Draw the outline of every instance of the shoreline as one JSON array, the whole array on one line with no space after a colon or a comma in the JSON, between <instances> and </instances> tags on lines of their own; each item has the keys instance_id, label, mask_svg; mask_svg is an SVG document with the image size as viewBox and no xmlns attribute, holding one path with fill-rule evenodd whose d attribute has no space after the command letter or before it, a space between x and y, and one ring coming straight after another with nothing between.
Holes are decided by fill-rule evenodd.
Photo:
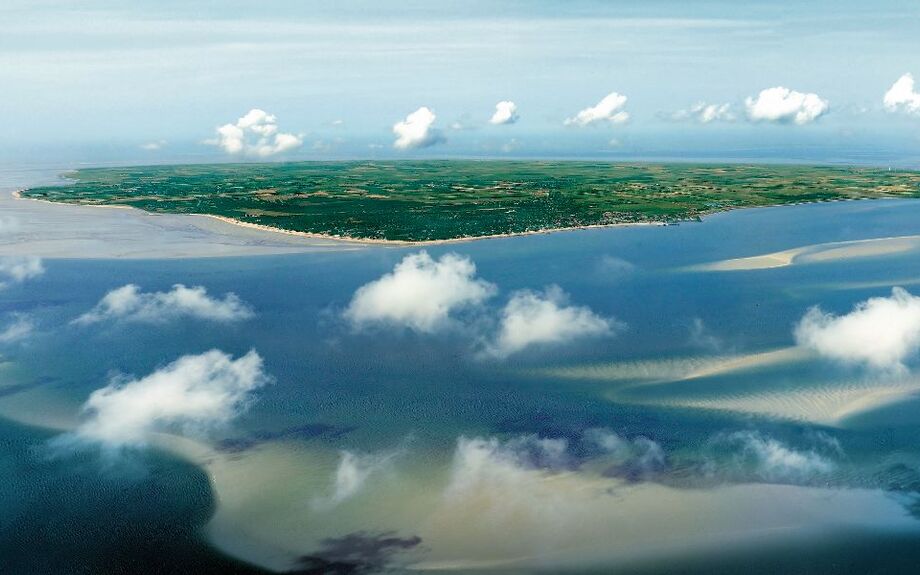
<instances>
[{"instance_id":1,"label":"shoreline","mask_svg":"<svg viewBox=\"0 0 920 575\"><path fill-rule=\"evenodd\" d=\"M703 212L692 218L670 221L618 222L602 224L592 224L476 236L468 236L431 240L397 240L353 237L291 230L244 221L235 218L215 214L197 213L152 212L137 207L120 204L92 204L65 202L21 196L28 188L21 188L11 192L12 199L39 202L52 205L129 210L135 210L146 215L194 216L207 218L242 228L301 238L350 244L397 247L417 246L422 247L458 243L466 243L476 241L550 234L558 232L571 232L585 230L643 226L664 227L678 225L682 223L698 223L709 217L741 210L745 210L814 205L843 202L891 200L920 198L891 196L842 198L792 202L767 205L733 206Z\"/></svg>"},{"instance_id":2,"label":"shoreline","mask_svg":"<svg viewBox=\"0 0 920 575\"><path fill-rule=\"evenodd\" d=\"M425 246L455 243L463 243L481 240L496 239L535 235L542 235L560 232L632 226L655 226L664 227L677 224L682 222L618 222L606 224L594 224L504 233L430 240L396 240L353 237L291 230L239 220L228 216L203 213L177 213L165 212L165 214L176 216L192 216L205 217L243 228L281 234L309 239L361 244L398 247L407 246ZM149 215L156 216L161 214L122 204L91 204L64 202L22 196L22 192L27 191L28 187L12 191L11 196L17 200L40 202L53 205L107 208L135 210Z\"/></svg>"}]
</instances>

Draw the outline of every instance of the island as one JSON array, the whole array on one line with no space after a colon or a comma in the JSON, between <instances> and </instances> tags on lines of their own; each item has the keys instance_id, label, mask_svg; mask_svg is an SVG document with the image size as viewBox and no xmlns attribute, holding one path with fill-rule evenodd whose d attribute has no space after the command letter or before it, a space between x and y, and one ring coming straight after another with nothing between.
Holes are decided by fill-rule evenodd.
<instances>
[{"instance_id":1,"label":"island","mask_svg":"<svg viewBox=\"0 0 920 575\"><path fill-rule=\"evenodd\" d=\"M868 167L728 164L724 165L543 161L409 160L178 165L81 169L65 174L70 183L21 190L19 197L84 205L129 206L156 213L204 214L247 225L271 228L290 233L383 242L433 242L632 223L670 223L692 220L712 213L739 208L867 198L920 197L920 172Z\"/></svg>"}]
</instances>

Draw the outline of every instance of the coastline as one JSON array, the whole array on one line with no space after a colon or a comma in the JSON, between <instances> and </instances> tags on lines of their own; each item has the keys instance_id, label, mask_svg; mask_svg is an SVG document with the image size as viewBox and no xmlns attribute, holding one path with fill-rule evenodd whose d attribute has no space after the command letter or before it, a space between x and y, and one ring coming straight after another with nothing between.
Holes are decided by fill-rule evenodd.
<instances>
[{"instance_id":1,"label":"coastline","mask_svg":"<svg viewBox=\"0 0 920 575\"><path fill-rule=\"evenodd\" d=\"M353 237L292 230L248 222L225 216L203 213L169 213L174 216L194 216L205 217L243 228L316 240L384 246L426 246L469 242L481 240L496 239L535 235L542 235L560 232L607 228L641 226L664 226L674 225L679 222L618 222L606 224L592 224L497 234L470 236L432 240L395 240ZM142 213L155 216L160 214L131 206L119 204L89 204L53 201L45 199L25 197L21 195L27 188L12 191L12 197L17 200L41 202L51 205L108 208L136 210Z\"/></svg>"},{"instance_id":2,"label":"coastline","mask_svg":"<svg viewBox=\"0 0 920 575\"><path fill-rule=\"evenodd\" d=\"M267 225L243 221L232 217L206 213L187 213L153 212L122 204L94 204L62 202L45 199L26 197L21 194L30 188L20 188L12 192L12 198L19 200L27 200L58 206L93 207L132 210L151 216L169 215L174 216L192 216L203 217L240 228L299 238L365 246L402 247L416 246L421 247L486 240L550 234L558 232L562 232L623 227L646 226L664 227L683 223L698 222L708 217L743 210L825 204L829 203L893 199L919 199L894 196L835 198L772 204L766 205L730 206L703 211L691 217L669 221L652 221L618 222L549 228L534 230L428 240L401 240L357 237L291 230ZM782 267L790 263L779 262L774 266L763 267Z\"/></svg>"},{"instance_id":3,"label":"coastline","mask_svg":"<svg viewBox=\"0 0 920 575\"><path fill-rule=\"evenodd\" d=\"M880 197L856 197L782 203L768 205L732 206L710 210L690 218L671 221L619 222L552 228L476 236L468 236L431 240L398 240L354 237L290 230L244 221L227 216L203 213L150 212L137 207L120 204L91 204L64 202L22 196L29 188L20 188L11 192L12 199L43 203L47 205L128 210L151 217L167 216L174 217L197 217L228 224L234 227L283 237L326 242L340 246L351 246L355 248L371 246L388 247L422 247L464 243L485 240L490 240L596 229L643 226L664 227L693 222L700 222L711 216L746 210L813 205L844 202L916 199L920 198ZM767 264L759 263L757 269L788 266L801 252L808 251L801 248L793 249L766 255L791 257L790 261L774 261ZM765 256L761 255L738 260L759 260ZM694 266L699 269L706 266Z\"/></svg>"}]
</instances>

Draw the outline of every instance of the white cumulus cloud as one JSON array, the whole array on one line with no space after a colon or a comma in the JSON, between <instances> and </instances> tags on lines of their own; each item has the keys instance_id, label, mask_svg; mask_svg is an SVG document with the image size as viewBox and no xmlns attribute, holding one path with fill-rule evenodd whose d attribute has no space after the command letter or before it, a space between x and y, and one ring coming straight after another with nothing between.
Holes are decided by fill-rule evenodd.
<instances>
[{"instance_id":1,"label":"white cumulus cloud","mask_svg":"<svg viewBox=\"0 0 920 575\"><path fill-rule=\"evenodd\" d=\"M893 112L902 111L913 114L920 115L920 93L916 92L914 79L911 73L905 73L894 83L884 95L883 102L886 109Z\"/></svg>"},{"instance_id":2,"label":"white cumulus cloud","mask_svg":"<svg viewBox=\"0 0 920 575\"><path fill-rule=\"evenodd\" d=\"M374 323L385 323L404 326L420 332L431 333L446 325L452 310L479 304L497 292L494 285L476 277L476 266L470 259L453 253L446 254L435 261L427 252L423 251L405 257L391 272L357 290L344 314L345 318L358 327Z\"/></svg>"},{"instance_id":3,"label":"white cumulus cloud","mask_svg":"<svg viewBox=\"0 0 920 575\"><path fill-rule=\"evenodd\" d=\"M840 316L827 313L816 307L810 309L795 328L795 336L798 343L826 357L848 363L863 364L879 369L899 371L905 369L904 362L917 353L920 342L920 297L914 296L905 290L895 287L890 297L875 297L857 304L850 313Z\"/></svg>"},{"instance_id":4,"label":"white cumulus cloud","mask_svg":"<svg viewBox=\"0 0 920 575\"><path fill-rule=\"evenodd\" d=\"M594 106L586 108L580 111L574 116L565 120L565 125L586 126L602 122L608 122L612 124L619 124L625 122L629 119L629 114L623 109L627 101L627 97L616 92L612 92L603 98L599 103Z\"/></svg>"},{"instance_id":5,"label":"white cumulus cloud","mask_svg":"<svg viewBox=\"0 0 920 575\"><path fill-rule=\"evenodd\" d=\"M515 103L511 101L501 101L496 104L494 112L489 121L492 125L502 125L513 124L518 120L517 107Z\"/></svg>"},{"instance_id":6,"label":"white cumulus cloud","mask_svg":"<svg viewBox=\"0 0 920 575\"><path fill-rule=\"evenodd\" d=\"M748 97L745 101L748 118L752 121L762 121L782 123L793 123L799 125L811 123L829 111L829 102L814 93L803 93L783 87L775 87L762 90L756 97Z\"/></svg>"},{"instance_id":7,"label":"white cumulus cloud","mask_svg":"<svg viewBox=\"0 0 920 575\"><path fill-rule=\"evenodd\" d=\"M505 357L520 351L532 345L562 343L579 338L610 334L616 326L616 321L599 316L586 307L567 305L568 296L557 286L549 286L542 293L529 290L522 290L514 293L502 311L498 335L488 351L498 357Z\"/></svg>"},{"instance_id":8,"label":"white cumulus cloud","mask_svg":"<svg viewBox=\"0 0 920 575\"><path fill-rule=\"evenodd\" d=\"M116 378L105 387L93 392L83 407L87 417L67 439L96 443L109 447L137 447L148 443L153 433L166 432L200 433L216 426L227 424L248 407L253 398L253 392L271 381L264 371L262 358L253 350L236 359L219 350L212 350L199 355L188 355L140 379Z\"/></svg>"},{"instance_id":9,"label":"white cumulus cloud","mask_svg":"<svg viewBox=\"0 0 920 575\"><path fill-rule=\"evenodd\" d=\"M227 293L222 300L209 296L203 286L187 287L181 284L175 284L169 292L142 292L138 285L128 284L107 293L93 309L73 321L79 324L89 324L110 319L152 323L160 323L183 317L189 317L220 322L230 322L251 318L254 314L253 310L233 293Z\"/></svg>"},{"instance_id":10,"label":"white cumulus cloud","mask_svg":"<svg viewBox=\"0 0 920 575\"><path fill-rule=\"evenodd\" d=\"M260 157L266 157L278 154L300 147L303 143L303 137L290 133L279 132L276 116L259 109L253 109L233 123L224 124L216 129L217 137L206 142L217 146L229 154L241 154Z\"/></svg>"},{"instance_id":11,"label":"white cumulus cloud","mask_svg":"<svg viewBox=\"0 0 920 575\"><path fill-rule=\"evenodd\" d=\"M43 274L45 270L41 258L33 256L5 256L0 258L0 289L7 287L11 284L20 283L39 276Z\"/></svg>"},{"instance_id":12,"label":"white cumulus cloud","mask_svg":"<svg viewBox=\"0 0 920 575\"><path fill-rule=\"evenodd\" d=\"M408 115L405 119L394 124L392 130L397 137L393 144L395 148L402 150L428 147L446 141L441 131L433 126L437 116L432 110L423 106Z\"/></svg>"},{"instance_id":13,"label":"white cumulus cloud","mask_svg":"<svg viewBox=\"0 0 920 575\"><path fill-rule=\"evenodd\" d=\"M675 112L671 117L675 120L680 121L693 121L706 124L716 121L734 121L735 117L730 104L726 103L720 104L714 104L703 102L698 102L689 108Z\"/></svg>"}]
</instances>

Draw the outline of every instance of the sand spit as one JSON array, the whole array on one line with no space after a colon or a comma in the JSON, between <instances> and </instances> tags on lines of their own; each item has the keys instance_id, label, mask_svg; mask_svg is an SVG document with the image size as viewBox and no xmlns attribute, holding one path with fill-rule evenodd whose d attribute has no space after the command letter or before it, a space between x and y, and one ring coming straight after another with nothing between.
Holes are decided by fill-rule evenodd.
<instances>
[{"instance_id":1,"label":"sand spit","mask_svg":"<svg viewBox=\"0 0 920 575\"><path fill-rule=\"evenodd\" d=\"M16 201L14 194L0 192L0 214L19 223L17 228L0 240L0 255L29 255L51 258L79 258L161 259L282 254L329 250L342 251L366 248L363 244L330 239L298 237L260 229L248 228L206 216L190 215L153 214L125 206L84 206L49 202L38 200Z\"/></svg>"},{"instance_id":2,"label":"sand spit","mask_svg":"<svg viewBox=\"0 0 920 575\"><path fill-rule=\"evenodd\" d=\"M674 394L645 397L637 391L646 386L690 382L705 378L739 374L758 369L789 365L815 359L813 354L798 347L789 347L763 352L732 356L697 357L552 368L535 372L538 376L622 384L604 393L613 402L726 411L833 426L845 426L846 418L904 400L920 392L920 379L897 376L852 378L844 381L833 380L799 383L795 388L777 389L761 389L740 383L721 393L706 391L705 395L697 394L694 387L675 388Z\"/></svg>"},{"instance_id":3,"label":"sand spit","mask_svg":"<svg viewBox=\"0 0 920 575\"><path fill-rule=\"evenodd\" d=\"M901 401L920 391L920 381L881 382L865 379L831 384L827 383L811 386L806 384L795 389L783 390L743 391L699 398L678 398L638 403L677 407L728 411L845 428L847 418Z\"/></svg>"},{"instance_id":4,"label":"sand spit","mask_svg":"<svg viewBox=\"0 0 920 575\"><path fill-rule=\"evenodd\" d=\"M810 245L783 251L749 257L724 260L688 267L689 271L741 271L777 268L803 264L827 262L861 258L877 257L913 251L920 249L920 236L912 235Z\"/></svg>"},{"instance_id":5,"label":"sand spit","mask_svg":"<svg viewBox=\"0 0 920 575\"><path fill-rule=\"evenodd\" d=\"M797 347L788 347L775 350L746 354L715 356L705 356L629 362L622 362L553 368L538 371L540 375L560 378L617 382L631 382L645 385L689 380L803 361L810 357L809 353Z\"/></svg>"}]
</instances>

